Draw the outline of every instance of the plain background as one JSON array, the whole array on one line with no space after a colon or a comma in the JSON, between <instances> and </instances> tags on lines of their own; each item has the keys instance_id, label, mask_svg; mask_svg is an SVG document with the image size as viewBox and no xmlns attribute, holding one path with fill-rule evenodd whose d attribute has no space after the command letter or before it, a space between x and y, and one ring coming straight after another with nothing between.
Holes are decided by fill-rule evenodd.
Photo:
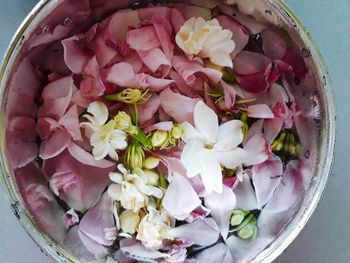
<instances>
[{"instance_id":1,"label":"plain background","mask_svg":"<svg viewBox=\"0 0 350 263\"><path fill-rule=\"evenodd\" d=\"M338 129L336 155L332 177L325 194L316 212L299 237L276 262L281 263L327 263L331 262L342 263L350 263L350 156L350 120L349 116L350 94L350 15L350 0L285 0L304 23L318 44L329 68L330 74L334 84L338 114ZM41 253L39 249L24 231L11 211L8 202L0 189L0 263L47 263L52 261ZM0 0L0 54L3 54L14 32L20 23L36 3L36 0Z\"/></svg>"}]
</instances>

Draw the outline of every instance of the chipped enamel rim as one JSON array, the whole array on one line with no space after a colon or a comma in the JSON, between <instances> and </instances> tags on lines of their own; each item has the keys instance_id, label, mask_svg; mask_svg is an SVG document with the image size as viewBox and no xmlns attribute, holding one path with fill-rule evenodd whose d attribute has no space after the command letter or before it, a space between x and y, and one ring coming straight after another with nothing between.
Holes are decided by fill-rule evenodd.
<instances>
[{"instance_id":1,"label":"chipped enamel rim","mask_svg":"<svg viewBox=\"0 0 350 263\"><path fill-rule=\"evenodd\" d=\"M302 23L288 6L281 0L266 0L271 3L274 10L279 15L292 26L305 46L309 48L312 56L312 60L314 64L314 73L318 78L321 103L323 111L323 126L321 132L316 171L314 175L310 186L298 208L294 216L281 232L269 246L251 261L255 263L262 262L271 262L277 258L295 239L304 227L312 215L316 208L327 184L331 171L334 154L336 131L336 116L335 101L331 82L324 62L314 41L311 37ZM8 169L4 146L4 114L0 115L0 151L1 173L0 180L14 213L23 227L43 252L58 262L64 263L73 262L79 263L79 261L59 245L54 242L45 234L41 231L26 209L23 201ZM49 13L59 4L59 0L41 0L28 15L22 23L13 38L4 57L0 72L0 86L1 112L3 113L5 109L5 100L7 93L7 87L13 66L20 54L21 47L23 46L23 40L28 38L39 23Z\"/></svg>"}]
</instances>

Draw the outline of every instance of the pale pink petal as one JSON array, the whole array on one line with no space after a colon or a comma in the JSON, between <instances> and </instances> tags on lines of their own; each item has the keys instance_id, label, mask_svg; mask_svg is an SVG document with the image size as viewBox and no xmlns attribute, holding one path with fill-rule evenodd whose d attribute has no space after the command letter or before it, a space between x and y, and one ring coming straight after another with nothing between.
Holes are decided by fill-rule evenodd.
<instances>
[{"instance_id":1,"label":"pale pink petal","mask_svg":"<svg viewBox=\"0 0 350 263\"><path fill-rule=\"evenodd\" d=\"M138 86L135 80L135 74L131 65L125 62L121 62L114 65L113 66L109 71L107 75L106 80L111 83L124 87L136 87Z\"/></svg>"},{"instance_id":2,"label":"pale pink petal","mask_svg":"<svg viewBox=\"0 0 350 263\"><path fill-rule=\"evenodd\" d=\"M283 172L283 166L282 162L279 157L275 156L271 156L268 160L258 165L254 165L252 169L252 178L255 189L257 200L259 210L269 201L274 192L281 181Z\"/></svg>"},{"instance_id":3,"label":"pale pink petal","mask_svg":"<svg viewBox=\"0 0 350 263\"><path fill-rule=\"evenodd\" d=\"M234 262L232 258L231 254L226 244L222 243L220 243L216 245L207 249L206 249L194 257L198 260L194 263L199 263L203 262L208 263L219 263L217 262L224 263L230 263Z\"/></svg>"},{"instance_id":4,"label":"pale pink petal","mask_svg":"<svg viewBox=\"0 0 350 263\"><path fill-rule=\"evenodd\" d=\"M158 15L169 19L171 15L171 9L167 7L163 6L155 6L153 7L148 7L139 9L138 12L139 16L141 20L150 20L154 17L152 16Z\"/></svg>"},{"instance_id":5,"label":"pale pink petal","mask_svg":"<svg viewBox=\"0 0 350 263\"><path fill-rule=\"evenodd\" d=\"M54 28L53 32L49 32L45 34L40 34L29 44L29 48L31 49L37 46L44 44L48 44L54 42L54 41L62 39L68 36L70 29L69 27L62 25L58 25Z\"/></svg>"},{"instance_id":6,"label":"pale pink petal","mask_svg":"<svg viewBox=\"0 0 350 263\"><path fill-rule=\"evenodd\" d=\"M121 249L122 253L129 259L132 259L138 261L152 262L156 262L160 260L160 259L164 259L167 255L166 253L163 253L157 250L150 250L145 248L140 242L136 242L136 243L126 246L122 246Z\"/></svg>"},{"instance_id":7,"label":"pale pink petal","mask_svg":"<svg viewBox=\"0 0 350 263\"><path fill-rule=\"evenodd\" d=\"M160 41L162 49L165 55L170 62L172 58L174 51L174 45L171 41L172 31L172 27L168 19L163 16L159 15L154 15L152 18L152 23L157 34L158 38Z\"/></svg>"},{"instance_id":8,"label":"pale pink petal","mask_svg":"<svg viewBox=\"0 0 350 263\"><path fill-rule=\"evenodd\" d=\"M208 143L215 143L217 139L219 131L219 122L218 117L214 111L210 108L209 108L202 100L197 102L194 108L194 123L195 127L205 138Z\"/></svg>"},{"instance_id":9,"label":"pale pink petal","mask_svg":"<svg viewBox=\"0 0 350 263\"><path fill-rule=\"evenodd\" d=\"M73 210L75 209L71 209L67 211L64 216L64 224L67 229L68 229L72 226L78 223L79 223L79 218L78 214Z\"/></svg>"},{"instance_id":10,"label":"pale pink petal","mask_svg":"<svg viewBox=\"0 0 350 263\"><path fill-rule=\"evenodd\" d=\"M38 146L36 140L36 135L37 137L35 126L36 126L35 122L32 118L24 117L16 117L11 119L7 125L5 141L6 148L6 152L8 156L11 167L14 168L25 166L36 158L38 154Z\"/></svg>"},{"instance_id":11,"label":"pale pink petal","mask_svg":"<svg viewBox=\"0 0 350 263\"><path fill-rule=\"evenodd\" d=\"M139 86L143 88L147 88L150 90L159 92L163 90L168 87L168 86L174 82L173 80L156 78L151 76L147 74L141 73L142 74L137 74L135 75L135 79Z\"/></svg>"},{"instance_id":12,"label":"pale pink petal","mask_svg":"<svg viewBox=\"0 0 350 263\"><path fill-rule=\"evenodd\" d=\"M151 119L158 110L160 106L161 102L160 101L160 96L156 95L158 94L153 94L150 99L146 102L141 104L138 104L139 120L140 125L142 125L144 124Z\"/></svg>"},{"instance_id":13,"label":"pale pink petal","mask_svg":"<svg viewBox=\"0 0 350 263\"><path fill-rule=\"evenodd\" d=\"M71 71L76 74L82 74L86 65L87 65L88 61L88 57L80 48L77 42L78 42L79 38L77 36L73 36L73 37L66 39L62 41L62 44L64 48L64 59L66 64Z\"/></svg>"},{"instance_id":14,"label":"pale pink petal","mask_svg":"<svg viewBox=\"0 0 350 263\"><path fill-rule=\"evenodd\" d=\"M160 47L161 45L158 38L157 34L153 26L146 26L144 27L143 27L128 31L126 41L129 46L133 49L137 51L147 51Z\"/></svg>"},{"instance_id":15,"label":"pale pink petal","mask_svg":"<svg viewBox=\"0 0 350 263\"><path fill-rule=\"evenodd\" d=\"M263 125L265 124L265 120L261 119L256 121L250 126L248 131L244 138L243 143L243 145L245 145L247 141L257 134L261 134L263 131ZM265 135L266 137L266 134Z\"/></svg>"},{"instance_id":16,"label":"pale pink petal","mask_svg":"<svg viewBox=\"0 0 350 263\"><path fill-rule=\"evenodd\" d=\"M91 209L84 215L79 225L79 230L94 241L102 245L109 246L113 244L115 240L107 239L106 236L105 229L114 228L115 226L113 212L114 207L113 202L108 193L104 193L99 202Z\"/></svg>"},{"instance_id":17,"label":"pale pink petal","mask_svg":"<svg viewBox=\"0 0 350 263\"><path fill-rule=\"evenodd\" d=\"M294 117L295 125L304 153L304 154L309 153L308 159L312 159L314 153L313 149L317 148L317 137L318 131L317 126L315 120L309 117L306 117L302 115L299 115Z\"/></svg>"},{"instance_id":18,"label":"pale pink petal","mask_svg":"<svg viewBox=\"0 0 350 263\"><path fill-rule=\"evenodd\" d=\"M189 224L185 224L170 230L170 233L175 235L178 238L192 241L194 244L205 247L210 245L214 243L218 240L219 236L219 230L217 225L212 218L204 218L195 221L195 222Z\"/></svg>"},{"instance_id":19,"label":"pale pink petal","mask_svg":"<svg viewBox=\"0 0 350 263\"><path fill-rule=\"evenodd\" d=\"M179 91L183 93L185 95L190 97L194 97L196 95L194 90L188 85L187 84L184 80L176 71L172 70L171 70L169 74L169 76L173 81L174 79L175 84Z\"/></svg>"},{"instance_id":20,"label":"pale pink petal","mask_svg":"<svg viewBox=\"0 0 350 263\"><path fill-rule=\"evenodd\" d=\"M171 131L173 127L173 122L171 121L163 121L165 122L160 122L150 126L144 129L144 132L147 133L148 133L155 130L167 131Z\"/></svg>"},{"instance_id":21,"label":"pale pink petal","mask_svg":"<svg viewBox=\"0 0 350 263\"><path fill-rule=\"evenodd\" d=\"M235 89L232 85L227 84L225 81L221 81L220 83L224 93L224 99L226 110L228 110L232 109L235 104L236 98L236 94L237 96Z\"/></svg>"},{"instance_id":22,"label":"pale pink petal","mask_svg":"<svg viewBox=\"0 0 350 263\"><path fill-rule=\"evenodd\" d=\"M184 220L188 223L191 223L199 219L200 220L206 217L210 214L210 210L205 207L202 205L201 205L191 212L190 215ZM194 190L196 190L195 188Z\"/></svg>"},{"instance_id":23,"label":"pale pink petal","mask_svg":"<svg viewBox=\"0 0 350 263\"><path fill-rule=\"evenodd\" d=\"M60 125L66 129L67 131L71 136L73 140L82 140L82 137L79 124L79 117L78 110L76 105L74 105L66 112L64 116L60 119L59 124Z\"/></svg>"},{"instance_id":24,"label":"pale pink petal","mask_svg":"<svg viewBox=\"0 0 350 263\"><path fill-rule=\"evenodd\" d=\"M185 19L180 11L174 8L172 8L171 11L171 19L172 27L173 27L175 32L179 32L180 29L183 24L185 23L186 19Z\"/></svg>"},{"instance_id":25,"label":"pale pink petal","mask_svg":"<svg viewBox=\"0 0 350 263\"><path fill-rule=\"evenodd\" d=\"M166 167L168 170L167 177L169 181L171 179L173 174L177 173L177 174L185 176L186 174L186 170L182 163L178 158L166 156L164 155L156 155Z\"/></svg>"},{"instance_id":26,"label":"pale pink petal","mask_svg":"<svg viewBox=\"0 0 350 263\"><path fill-rule=\"evenodd\" d=\"M186 21L192 18L193 17L201 17L205 20L211 20L212 18L212 13L210 9L203 7L185 4L179 3L174 3L172 6L181 12L181 13ZM177 33L180 30L176 30Z\"/></svg>"},{"instance_id":27,"label":"pale pink petal","mask_svg":"<svg viewBox=\"0 0 350 263\"><path fill-rule=\"evenodd\" d=\"M217 143L216 143L214 148L219 151L228 151L232 149L242 143L243 137L242 128L243 124L241 121L237 120L233 120L223 124L219 127L219 131L217 139Z\"/></svg>"},{"instance_id":28,"label":"pale pink petal","mask_svg":"<svg viewBox=\"0 0 350 263\"><path fill-rule=\"evenodd\" d=\"M162 75L162 76L166 76L169 74L171 67L170 61L168 59L160 48L156 48L146 51L138 51L138 54L145 65L153 72L161 71Z\"/></svg>"},{"instance_id":29,"label":"pale pink petal","mask_svg":"<svg viewBox=\"0 0 350 263\"><path fill-rule=\"evenodd\" d=\"M176 122L181 123L185 121L187 121L191 123L193 123L193 113L195 106L195 104L200 100L198 99L194 99L187 97L175 92L168 88L160 93L159 97L160 101L160 103L165 112L173 118Z\"/></svg>"},{"instance_id":30,"label":"pale pink petal","mask_svg":"<svg viewBox=\"0 0 350 263\"><path fill-rule=\"evenodd\" d=\"M190 215L191 212L202 204L198 196L192 187L189 181L182 175L175 173L172 178L164 197L161 205L165 208L170 215L179 220L183 220ZM181 195L177 194L181 191Z\"/></svg>"},{"instance_id":31,"label":"pale pink petal","mask_svg":"<svg viewBox=\"0 0 350 263\"><path fill-rule=\"evenodd\" d=\"M285 211L292 207L301 197L304 190L303 183L303 177L301 171L301 161L293 161L288 164L286 169L283 175L282 180L270 200L267 204L265 208L267 211L275 213Z\"/></svg>"},{"instance_id":32,"label":"pale pink petal","mask_svg":"<svg viewBox=\"0 0 350 263\"><path fill-rule=\"evenodd\" d=\"M283 228L288 220L287 213L288 215L288 211L286 211L279 213L270 212L266 209L265 209L263 210L262 210L259 216L258 220L259 236L262 237L267 237L276 236Z\"/></svg>"},{"instance_id":33,"label":"pale pink petal","mask_svg":"<svg viewBox=\"0 0 350 263\"><path fill-rule=\"evenodd\" d=\"M116 42L117 41L125 41L127 36L127 33L129 29L136 26L141 22L139 18L138 13L137 11L131 10L127 9L129 10L121 10L115 13L112 17L108 25L107 29L108 33L112 39Z\"/></svg>"},{"instance_id":34,"label":"pale pink petal","mask_svg":"<svg viewBox=\"0 0 350 263\"><path fill-rule=\"evenodd\" d=\"M72 138L70 134L64 130L58 129L46 140L41 141L39 157L45 160L56 156L65 150L70 143Z\"/></svg>"},{"instance_id":35,"label":"pale pink petal","mask_svg":"<svg viewBox=\"0 0 350 263\"><path fill-rule=\"evenodd\" d=\"M60 195L68 192L74 190L77 186L78 182L77 181L77 177L74 173L68 172L56 172L58 173L53 174L51 178L50 177L49 185L51 190L56 196L60 196Z\"/></svg>"},{"instance_id":36,"label":"pale pink petal","mask_svg":"<svg viewBox=\"0 0 350 263\"><path fill-rule=\"evenodd\" d=\"M252 186L250 179L248 175L243 175L243 177L242 182L239 183L234 190L234 191L236 198L236 207L237 209L250 210L254 210L258 208L255 192L253 187Z\"/></svg>"},{"instance_id":37,"label":"pale pink petal","mask_svg":"<svg viewBox=\"0 0 350 263\"><path fill-rule=\"evenodd\" d=\"M244 146L244 150L245 150L247 154L247 158L244 163L247 166L259 164L267 160L271 152L270 146L269 146L265 137L261 134L257 134L247 141L245 145Z\"/></svg>"},{"instance_id":38,"label":"pale pink petal","mask_svg":"<svg viewBox=\"0 0 350 263\"><path fill-rule=\"evenodd\" d=\"M265 104L254 104L256 105L252 105L248 106L248 117L260 119L273 119L274 117L274 115L270 108Z\"/></svg>"},{"instance_id":39,"label":"pale pink petal","mask_svg":"<svg viewBox=\"0 0 350 263\"><path fill-rule=\"evenodd\" d=\"M80 238L81 241L87 250L94 255L96 259L99 259L107 257L110 253L107 247L104 246L94 241L88 237L79 229L78 230L78 234Z\"/></svg>"},{"instance_id":40,"label":"pale pink petal","mask_svg":"<svg viewBox=\"0 0 350 263\"><path fill-rule=\"evenodd\" d=\"M220 230L220 232L223 238L226 239L228 234L229 228L229 224L231 216L233 210L236 206L236 197L233 191L228 186L224 186L221 194L215 193L210 193L204 198L206 207L211 210L211 215L216 222Z\"/></svg>"}]
</instances>

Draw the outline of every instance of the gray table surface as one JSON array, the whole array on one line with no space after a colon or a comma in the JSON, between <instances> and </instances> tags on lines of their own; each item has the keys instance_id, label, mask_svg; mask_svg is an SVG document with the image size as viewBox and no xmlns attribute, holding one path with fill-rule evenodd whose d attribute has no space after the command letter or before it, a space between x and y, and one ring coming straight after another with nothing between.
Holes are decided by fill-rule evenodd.
<instances>
[{"instance_id":1,"label":"gray table surface","mask_svg":"<svg viewBox=\"0 0 350 263\"><path fill-rule=\"evenodd\" d=\"M286 0L305 24L318 44L329 68L334 85L337 103L338 117L338 130L336 156L332 177L325 194L316 212L299 237L276 262L296 263L326 263L330 262L345 263L350 262L350 190L350 153L350 113L349 109L350 101L350 51L350 0L306 0L302 1L296 0ZM27 262L44 263L51 262L38 248L21 227L10 210L7 200L0 189L0 263L20 263ZM4 53L13 33L25 16L36 3L36 0L0 0L0 54Z\"/></svg>"}]
</instances>

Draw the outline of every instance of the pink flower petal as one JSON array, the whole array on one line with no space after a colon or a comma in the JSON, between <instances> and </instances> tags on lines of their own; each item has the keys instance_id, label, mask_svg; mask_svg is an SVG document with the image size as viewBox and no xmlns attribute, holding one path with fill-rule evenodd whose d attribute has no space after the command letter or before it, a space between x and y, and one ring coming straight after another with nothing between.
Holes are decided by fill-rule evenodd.
<instances>
[{"instance_id":1,"label":"pink flower petal","mask_svg":"<svg viewBox=\"0 0 350 263\"><path fill-rule=\"evenodd\" d=\"M139 118L139 122L141 126L151 119L158 110L160 106L160 99L158 95L157 94L153 94L150 99L146 102L138 105Z\"/></svg>"},{"instance_id":2,"label":"pink flower petal","mask_svg":"<svg viewBox=\"0 0 350 263\"><path fill-rule=\"evenodd\" d=\"M85 214L81 221L79 225L79 230L83 233L88 237L99 244L106 246L111 246L115 240L110 239L106 238L105 229L114 228L115 226L113 212L114 207L113 202L108 193L104 193L99 202L91 209ZM117 235L117 232L114 233Z\"/></svg>"},{"instance_id":3,"label":"pink flower petal","mask_svg":"<svg viewBox=\"0 0 350 263\"><path fill-rule=\"evenodd\" d=\"M138 12L139 16L141 20L150 20L156 15L164 17L168 19L170 19L171 13L171 9L167 7L163 6L155 6L153 7L148 7L139 9Z\"/></svg>"},{"instance_id":4,"label":"pink flower petal","mask_svg":"<svg viewBox=\"0 0 350 263\"><path fill-rule=\"evenodd\" d=\"M216 242L219 238L219 231L218 227L215 222L212 218L205 218L194 221L194 222L189 224L185 224L170 230L170 233L174 235L178 238L191 241L197 245L205 247L211 245Z\"/></svg>"},{"instance_id":5,"label":"pink flower petal","mask_svg":"<svg viewBox=\"0 0 350 263\"><path fill-rule=\"evenodd\" d=\"M94 241L88 237L79 229L78 230L78 235L81 241L87 250L94 255L96 259L106 258L110 253L108 249L100 244Z\"/></svg>"},{"instance_id":6,"label":"pink flower petal","mask_svg":"<svg viewBox=\"0 0 350 263\"><path fill-rule=\"evenodd\" d=\"M162 205L165 209L170 215L179 220L183 220L190 215L191 212L202 204L198 196L187 179L182 175L175 173L173 176L162 202ZM177 194L181 191L181 195Z\"/></svg>"},{"instance_id":7,"label":"pink flower petal","mask_svg":"<svg viewBox=\"0 0 350 263\"><path fill-rule=\"evenodd\" d=\"M267 160L271 152L270 146L269 146L265 137L261 134L258 134L249 139L244 146L244 150L246 151L247 155L247 159L246 159L244 164L247 166L254 165L262 163Z\"/></svg>"},{"instance_id":8,"label":"pink flower petal","mask_svg":"<svg viewBox=\"0 0 350 263\"><path fill-rule=\"evenodd\" d=\"M212 18L212 13L210 9L204 7L186 4L179 3L175 3L171 5L179 11L183 16L185 20L188 20L192 18L193 17L201 17L205 20L211 20ZM180 30L176 30L177 33Z\"/></svg>"},{"instance_id":9,"label":"pink flower petal","mask_svg":"<svg viewBox=\"0 0 350 263\"><path fill-rule=\"evenodd\" d=\"M233 209L236 207L236 197L232 190L228 187L224 185L222 194L212 193L208 194L205 198L205 206L211 210L211 215L216 222L220 230L220 232L223 238L226 239L228 234L229 228L229 223Z\"/></svg>"},{"instance_id":10,"label":"pink flower petal","mask_svg":"<svg viewBox=\"0 0 350 263\"><path fill-rule=\"evenodd\" d=\"M174 51L174 45L171 40L172 33L172 27L168 19L163 16L159 15L154 15L152 18L152 23L157 34L159 40L163 51L169 62L172 59Z\"/></svg>"},{"instance_id":11,"label":"pink flower petal","mask_svg":"<svg viewBox=\"0 0 350 263\"><path fill-rule=\"evenodd\" d=\"M248 108L248 117L260 119L273 119L274 117L274 115L270 108L265 104L257 104L253 105L250 105Z\"/></svg>"},{"instance_id":12,"label":"pink flower petal","mask_svg":"<svg viewBox=\"0 0 350 263\"><path fill-rule=\"evenodd\" d=\"M152 72L156 72L159 70L162 74L162 76L166 76L170 73L171 65L168 59L160 48L156 48L146 51L139 51L138 54L143 62Z\"/></svg>"},{"instance_id":13,"label":"pink flower petal","mask_svg":"<svg viewBox=\"0 0 350 263\"><path fill-rule=\"evenodd\" d=\"M142 74L137 74L135 75L135 79L139 86L143 88L147 88L153 91L155 91L159 92L163 90L168 87L168 86L174 82L173 80L165 79L161 79L153 77L147 74L141 73Z\"/></svg>"},{"instance_id":14,"label":"pink flower petal","mask_svg":"<svg viewBox=\"0 0 350 263\"><path fill-rule=\"evenodd\" d=\"M64 59L66 64L71 71L76 74L82 74L86 65L87 65L88 61L88 57L80 48L77 42L78 42L79 38L77 36L73 36L73 37L66 39L62 41L62 44L64 48Z\"/></svg>"},{"instance_id":15,"label":"pink flower petal","mask_svg":"<svg viewBox=\"0 0 350 263\"><path fill-rule=\"evenodd\" d=\"M64 151L70 143L72 138L71 139L71 135L67 132L63 130L59 129L57 129L47 140L43 140L41 143L40 148L40 152L39 156L44 160L52 158L58 155Z\"/></svg>"},{"instance_id":16,"label":"pink flower petal","mask_svg":"<svg viewBox=\"0 0 350 263\"><path fill-rule=\"evenodd\" d=\"M80 130L79 117L78 110L76 105L75 105L70 108L60 120L58 123L60 125L66 129L66 130L71 136L73 140L82 140L82 135Z\"/></svg>"},{"instance_id":17,"label":"pink flower petal","mask_svg":"<svg viewBox=\"0 0 350 263\"><path fill-rule=\"evenodd\" d=\"M137 11L129 10L122 10L117 12L112 16L112 17L108 25L107 31L110 36L115 42L118 41L126 41L128 29L136 26L141 22L139 18L138 13Z\"/></svg>"},{"instance_id":18,"label":"pink flower petal","mask_svg":"<svg viewBox=\"0 0 350 263\"><path fill-rule=\"evenodd\" d=\"M231 85L227 84L225 81L221 81L220 83L224 93L224 98L225 106L226 110L228 110L232 109L235 104L236 98L236 93L235 88Z\"/></svg>"},{"instance_id":19,"label":"pink flower petal","mask_svg":"<svg viewBox=\"0 0 350 263\"><path fill-rule=\"evenodd\" d=\"M33 119L26 117L16 117L11 119L11 121L7 125L5 141L7 155L8 155L11 168L15 168L25 166L36 158L38 154L38 146L36 140L35 122Z\"/></svg>"},{"instance_id":20,"label":"pink flower petal","mask_svg":"<svg viewBox=\"0 0 350 263\"><path fill-rule=\"evenodd\" d=\"M271 84L278 79L278 74L275 69L273 65L271 60L265 56L261 54L248 51L243 51L239 53L234 61L233 70L236 76L238 84L242 86L246 91L256 93L260 93L270 88Z\"/></svg>"},{"instance_id":21,"label":"pink flower petal","mask_svg":"<svg viewBox=\"0 0 350 263\"><path fill-rule=\"evenodd\" d=\"M181 123L185 121L187 121L191 123L193 123L193 113L195 105L199 100L200 99L193 99L174 92L172 90L168 88L160 93L159 97L160 101L160 103L165 112L173 118L176 122Z\"/></svg>"},{"instance_id":22,"label":"pink flower petal","mask_svg":"<svg viewBox=\"0 0 350 263\"><path fill-rule=\"evenodd\" d=\"M167 131L171 131L173 127L173 122L171 121L163 121L165 122L160 122L150 126L145 129L144 130L145 133L148 133L155 130Z\"/></svg>"},{"instance_id":23,"label":"pink flower petal","mask_svg":"<svg viewBox=\"0 0 350 263\"><path fill-rule=\"evenodd\" d=\"M137 261L156 262L160 260L160 259L164 259L167 255L166 253L163 253L157 250L150 250L145 248L140 242L135 242L137 243L126 246L122 246L121 249L122 253L129 259L132 259Z\"/></svg>"},{"instance_id":24,"label":"pink flower petal","mask_svg":"<svg viewBox=\"0 0 350 263\"><path fill-rule=\"evenodd\" d=\"M234 192L236 196L236 207L237 209L250 210L254 210L258 207L256 198L255 191L251 183L250 179L248 175L244 174L242 178L242 181L238 184L234 190Z\"/></svg>"},{"instance_id":25,"label":"pink flower petal","mask_svg":"<svg viewBox=\"0 0 350 263\"><path fill-rule=\"evenodd\" d=\"M187 84L191 86L195 84L196 78L195 74L200 73L204 74L205 75L211 80L215 83L217 83L221 80L222 76L221 72L213 69L207 68L205 68L197 62L188 60L187 58L180 56L174 56L172 61L174 69L177 71L179 75L184 79Z\"/></svg>"},{"instance_id":26,"label":"pink flower petal","mask_svg":"<svg viewBox=\"0 0 350 263\"><path fill-rule=\"evenodd\" d=\"M66 228L67 229L68 229L72 226L78 223L79 223L79 217L77 213L72 209L70 209L65 213L64 220L64 224Z\"/></svg>"},{"instance_id":27,"label":"pink flower petal","mask_svg":"<svg viewBox=\"0 0 350 263\"><path fill-rule=\"evenodd\" d=\"M252 171L252 178L255 189L257 200L259 210L268 202L279 184L281 180L283 172L283 165L281 160L276 156L272 156L266 161L258 165L253 166Z\"/></svg>"},{"instance_id":28,"label":"pink flower petal","mask_svg":"<svg viewBox=\"0 0 350 263\"><path fill-rule=\"evenodd\" d=\"M172 8L171 11L171 23L173 28L175 32L179 32L179 31L181 27L185 22L186 20L183 16L182 12L174 8Z\"/></svg>"},{"instance_id":29,"label":"pink flower petal","mask_svg":"<svg viewBox=\"0 0 350 263\"><path fill-rule=\"evenodd\" d=\"M66 77L57 80L47 85L44 89L42 95L43 101L43 105L39 108L38 117L50 117L59 120L63 116L67 109L71 100L73 94L73 90L77 89L74 84L72 77Z\"/></svg>"},{"instance_id":30,"label":"pink flower petal","mask_svg":"<svg viewBox=\"0 0 350 263\"><path fill-rule=\"evenodd\" d=\"M70 172L59 172L54 174L51 178L49 182L49 185L51 190L56 196L60 196L60 195L73 190L77 187L78 181L77 183L77 178L75 174Z\"/></svg>"},{"instance_id":31,"label":"pink flower petal","mask_svg":"<svg viewBox=\"0 0 350 263\"><path fill-rule=\"evenodd\" d=\"M198 263L202 262L209 263L219 263L217 262L224 263L230 263L235 262L232 258L231 254L226 244L222 243L218 244L205 250L194 257L196 258L196 259Z\"/></svg>"},{"instance_id":32,"label":"pink flower petal","mask_svg":"<svg viewBox=\"0 0 350 263\"><path fill-rule=\"evenodd\" d=\"M247 31L244 26L243 26L233 19L227 16L223 15L216 17L220 24L223 28L228 29L233 32L233 36L232 39L234 40L235 44L235 48L233 52L231 53L231 57L234 58L238 55L237 54L241 52L248 43L249 39L249 35Z\"/></svg>"},{"instance_id":33,"label":"pink flower petal","mask_svg":"<svg viewBox=\"0 0 350 263\"><path fill-rule=\"evenodd\" d=\"M189 97L193 97L196 95L194 90L188 85L187 84L184 80L176 71L172 70L171 70L169 74L169 77L174 81L176 86L180 92L181 92L185 95Z\"/></svg>"},{"instance_id":34,"label":"pink flower petal","mask_svg":"<svg viewBox=\"0 0 350 263\"><path fill-rule=\"evenodd\" d=\"M130 64L123 62L113 65L113 66L109 71L107 75L106 80L111 83L115 84L122 87L133 87L138 86L135 80L135 74L133 70L133 68Z\"/></svg>"},{"instance_id":35,"label":"pink flower petal","mask_svg":"<svg viewBox=\"0 0 350 263\"><path fill-rule=\"evenodd\" d=\"M126 41L129 46L133 49L137 51L148 51L157 48L161 46L161 44L157 36L156 29L152 26L147 26L143 27L128 31Z\"/></svg>"},{"instance_id":36,"label":"pink flower petal","mask_svg":"<svg viewBox=\"0 0 350 263\"><path fill-rule=\"evenodd\" d=\"M288 210L290 208L300 199L304 190L303 183L303 177L301 171L302 166L300 161L293 161L288 164L286 169L283 175L282 180L268 203L265 208L268 212L277 213Z\"/></svg>"},{"instance_id":37,"label":"pink flower petal","mask_svg":"<svg viewBox=\"0 0 350 263\"><path fill-rule=\"evenodd\" d=\"M190 215L184 220L188 223L192 223L197 220L201 220L206 217L210 214L210 210L205 207L202 205L201 205L191 212Z\"/></svg>"},{"instance_id":38,"label":"pink flower petal","mask_svg":"<svg viewBox=\"0 0 350 263\"><path fill-rule=\"evenodd\" d=\"M70 29L68 26L58 25L54 28L53 32L49 32L45 34L40 34L30 43L29 48L31 49L37 46L54 42L54 41L62 39L68 36Z\"/></svg>"}]
</instances>

